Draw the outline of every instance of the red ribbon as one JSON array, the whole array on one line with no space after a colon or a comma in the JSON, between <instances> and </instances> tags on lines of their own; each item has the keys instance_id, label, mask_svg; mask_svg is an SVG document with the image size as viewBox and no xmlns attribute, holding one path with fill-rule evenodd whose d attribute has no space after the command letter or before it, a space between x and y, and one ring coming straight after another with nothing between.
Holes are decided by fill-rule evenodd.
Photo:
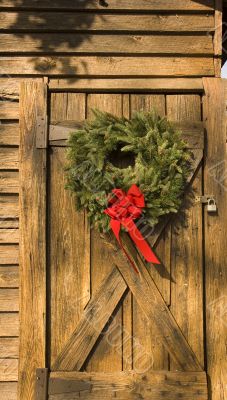
<instances>
[{"instance_id":1,"label":"red ribbon","mask_svg":"<svg viewBox=\"0 0 227 400\"><path fill-rule=\"evenodd\" d=\"M141 217L143 208L145 207L145 203L144 196L138 187L134 183L126 194L122 189L112 189L113 197L112 195L108 202L108 208L104 212L111 218L110 225L114 234L116 237L120 245L136 272L138 272L132 260L124 248L121 241L120 237L120 233L121 225L125 227L129 234L131 238L146 260L155 264L161 264L148 244L143 237L141 233L133 221Z\"/></svg>"}]
</instances>

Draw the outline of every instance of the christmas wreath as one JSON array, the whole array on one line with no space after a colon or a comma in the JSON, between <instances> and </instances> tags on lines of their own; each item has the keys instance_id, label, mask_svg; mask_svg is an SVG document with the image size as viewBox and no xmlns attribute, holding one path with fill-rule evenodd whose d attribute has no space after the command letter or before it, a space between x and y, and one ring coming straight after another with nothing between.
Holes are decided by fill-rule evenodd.
<instances>
[{"instance_id":1,"label":"christmas wreath","mask_svg":"<svg viewBox=\"0 0 227 400\"><path fill-rule=\"evenodd\" d=\"M182 134L165 118L160 117L153 111L147 113L141 112L135 113L131 119L122 118L97 110L93 110L94 118L85 122L82 128L71 134L69 141L67 176L67 186L75 195L78 209L86 209L92 224L96 225L100 231L107 232L112 228L119 241L119 231L121 226L130 232L129 223L135 226L139 218L143 217L144 222L154 228L161 216L171 213L176 213L181 205L182 195L190 169L191 154L187 145L182 138ZM125 165L127 159L131 161L131 165Z\"/></svg>"}]
</instances>

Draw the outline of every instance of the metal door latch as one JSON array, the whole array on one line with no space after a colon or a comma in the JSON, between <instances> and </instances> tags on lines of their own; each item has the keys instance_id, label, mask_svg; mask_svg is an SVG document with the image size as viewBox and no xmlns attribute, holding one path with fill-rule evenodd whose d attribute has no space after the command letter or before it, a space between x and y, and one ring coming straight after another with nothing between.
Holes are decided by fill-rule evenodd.
<instances>
[{"instance_id":1,"label":"metal door latch","mask_svg":"<svg viewBox=\"0 0 227 400\"><path fill-rule=\"evenodd\" d=\"M213 213L217 211L217 205L215 199L213 195L203 195L201 196L196 196L195 201L196 203L207 204L207 211L211 213L213 212Z\"/></svg>"}]
</instances>

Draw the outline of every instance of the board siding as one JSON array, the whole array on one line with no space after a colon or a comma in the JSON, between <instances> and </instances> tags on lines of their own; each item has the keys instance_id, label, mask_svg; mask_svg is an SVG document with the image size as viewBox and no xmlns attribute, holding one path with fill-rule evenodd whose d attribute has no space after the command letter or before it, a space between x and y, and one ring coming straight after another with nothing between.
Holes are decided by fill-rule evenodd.
<instances>
[{"instance_id":1,"label":"board siding","mask_svg":"<svg viewBox=\"0 0 227 400\"><path fill-rule=\"evenodd\" d=\"M35 79L41 81L43 76L49 76L49 86L52 91L88 93L94 92L125 93L122 108L126 116L129 112L131 99L127 93L139 92L156 94L203 93L202 76L220 76L221 30L221 0L143 0L139 2L135 0L124 1L110 0L101 4L95 0L73 1L25 0L2 0L0 7L0 23L1 27L0 42L0 98L0 265L0 290L18 288L18 274L19 248L18 244L19 212L18 196L19 184L17 149L19 142L19 87L22 80L31 81ZM170 244L171 228L162 237L157 248L162 257L163 264L170 269L172 261L176 277L176 290L172 295L176 304L177 293L181 296L183 304L198 315L200 311L192 294L197 298L201 282L200 264L195 280L184 292L179 290L180 282L185 282L185 271L180 255L170 257ZM128 338L128 333L133 334L133 328L142 334L146 321L136 327L132 317L132 295L128 293L122 303L122 318L126 331L122 328L123 340L123 371L131 368L133 364L132 340ZM212 335L215 329L219 330L220 321L214 323L212 318L208 318L208 356L210 374L213 381L213 400L222 400L225 377L222 365L214 355ZM18 336L18 311L0 312L0 336ZM176 310L176 315L202 365L203 359L203 349L198 339L193 339L193 332L197 330L198 338L202 335L201 324L194 326L183 323L183 314ZM0 390L5 400L16 400L16 382L0 382ZM200 218L199 207L188 214L193 217L193 226L184 228L198 238ZM171 295L166 281L163 286L155 270L153 277L159 284L167 304L171 304ZM90 275L87 269L84 275L83 306L90 297ZM160 347L149 343L154 352L155 362L162 363ZM52 160L59 155L61 165L64 149L53 149L54 153ZM193 186L199 193L201 170ZM210 285L208 291L208 297L212 303L215 296ZM59 334L56 342L64 342L59 323ZM60 284L60 293L70 294L66 285L65 292ZM183 270L175 267L180 259ZM183 244L185 255L191 249ZM222 293L221 283L216 291ZM62 177L58 169L59 180L62 184ZM86 256L87 261L91 254L87 251ZM175 235L176 242L180 243L179 237ZM52 301L60 302L61 296ZM193 314L190 319L192 324L195 318ZM71 323L77 319L78 315L73 317ZM226 353L220 345L222 355ZM58 168L55 158L54 169ZM198 247L194 246L199 258ZM103 40L102 49L98 44ZM145 343L148 335L143 335ZM68 237L63 238L68 244ZM193 276L192 267L189 274Z\"/></svg>"}]
</instances>

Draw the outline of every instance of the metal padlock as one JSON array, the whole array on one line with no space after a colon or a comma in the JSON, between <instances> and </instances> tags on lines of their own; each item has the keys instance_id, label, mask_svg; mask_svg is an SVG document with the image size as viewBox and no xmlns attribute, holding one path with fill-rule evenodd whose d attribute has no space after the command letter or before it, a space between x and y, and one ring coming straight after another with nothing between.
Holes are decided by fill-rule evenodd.
<instances>
[{"instance_id":1,"label":"metal padlock","mask_svg":"<svg viewBox=\"0 0 227 400\"><path fill-rule=\"evenodd\" d=\"M217 205L215 201L216 200L212 198L208 200L208 204L207 211L212 213L213 211L213 213L217 211Z\"/></svg>"}]
</instances>

